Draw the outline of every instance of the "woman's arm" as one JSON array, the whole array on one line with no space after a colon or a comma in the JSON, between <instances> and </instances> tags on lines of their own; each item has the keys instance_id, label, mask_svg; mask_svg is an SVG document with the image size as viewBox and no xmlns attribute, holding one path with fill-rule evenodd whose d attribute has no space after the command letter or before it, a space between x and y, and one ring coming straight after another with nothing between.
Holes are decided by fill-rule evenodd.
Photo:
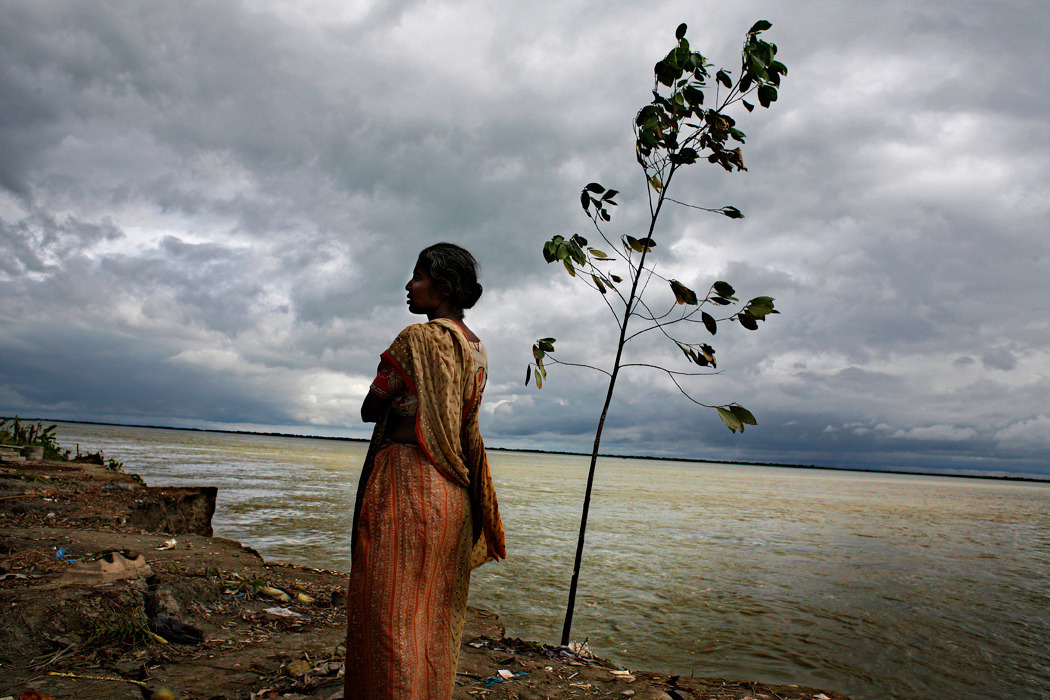
<instances>
[{"instance_id":1,"label":"woman's arm","mask_svg":"<svg viewBox=\"0 0 1050 700\"><path fill-rule=\"evenodd\" d=\"M363 422L378 422L387 411L394 398L403 388L403 381L397 373L391 360L384 354L381 358L376 371L376 376L371 385L362 404L361 413Z\"/></svg>"},{"instance_id":2,"label":"woman's arm","mask_svg":"<svg viewBox=\"0 0 1050 700\"><path fill-rule=\"evenodd\" d=\"M361 406L361 417L364 422L377 422L385 413L391 400L390 398L385 398L369 390Z\"/></svg>"}]
</instances>

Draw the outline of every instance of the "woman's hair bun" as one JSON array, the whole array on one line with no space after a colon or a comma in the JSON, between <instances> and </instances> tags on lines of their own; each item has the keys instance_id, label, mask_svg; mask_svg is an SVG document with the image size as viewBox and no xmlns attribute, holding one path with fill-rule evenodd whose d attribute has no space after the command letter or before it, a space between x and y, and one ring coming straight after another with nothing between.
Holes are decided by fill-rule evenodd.
<instances>
[{"instance_id":1,"label":"woman's hair bun","mask_svg":"<svg viewBox=\"0 0 1050 700\"><path fill-rule=\"evenodd\" d=\"M472 287L464 290L462 309L468 309L473 307L480 298L482 294L482 285L475 281Z\"/></svg>"}]
</instances>

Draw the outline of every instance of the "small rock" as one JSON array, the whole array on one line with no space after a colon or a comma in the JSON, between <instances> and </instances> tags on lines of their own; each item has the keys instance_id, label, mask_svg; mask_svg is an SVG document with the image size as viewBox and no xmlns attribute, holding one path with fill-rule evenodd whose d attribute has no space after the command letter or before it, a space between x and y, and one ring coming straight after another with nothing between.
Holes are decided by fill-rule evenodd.
<instances>
[{"instance_id":1,"label":"small rock","mask_svg":"<svg viewBox=\"0 0 1050 700\"><path fill-rule=\"evenodd\" d=\"M291 662L290 662L286 668L288 674L294 677L299 677L303 676L311 670L311 665L308 661L302 660L296 660Z\"/></svg>"},{"instance_id":2,"label":"small rock","mask_svg":"<svg viewBox=\"0 0 1050 700\"><path fill-rule=\"evenodd\" d=\"M57 700L54 697L40 692L31 688L22 692L19 697L19 700Z\"/></svg>"}]
</instances>

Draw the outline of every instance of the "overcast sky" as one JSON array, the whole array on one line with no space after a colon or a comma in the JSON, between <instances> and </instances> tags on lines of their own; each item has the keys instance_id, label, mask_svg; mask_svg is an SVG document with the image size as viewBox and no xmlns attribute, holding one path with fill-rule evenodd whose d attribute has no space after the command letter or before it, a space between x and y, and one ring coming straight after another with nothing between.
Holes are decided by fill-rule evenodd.
<instances>
[{"instance_id":1,"label":"overcast sky","mask_svg":"<svg viewBox=\"0 0 1050 700\"><path fill-rule=\"evenodd\" d=\"M609 235L644 235L645 189L634 159L631 119L650 98L653 64L673 46L675 26L686 21L692 46L718 65L736 69L744 33L763 18L789 72L774 108L737 116L747 138L744 174L699 165L675 184L674 198L704 206L736 205L747 214L741 222L681 207L668 211L656 233L658 271L699 288L725 278L745 297L769 294L782 312L753 332L728 326L712 339L723 374L695 379L689 389L706 404L740 402L760 423L734 436L712 411L690 404L661 374L634 368L623 375L602 448L605 452L930 471L1050 476L1050 96L1050 6L1043 2L935 0L752 2L546 0L512 4L484 1L252 0L120 1L0 0L0 415L366 437L357 413L382 349L409 322L403 287L420 248L439 239L459 242L480 258L486 295L466 319L489 347L491 371L482 428L489 446L589 451L605 387L600 374L554 367L543 390L522 384L534 338L554 335L561 360L608 363L614 332L602 301L544 262L539 250L552 234L591 233L577 200L580 188L594 179L622 191ZM655 339L637 341L633 354L685 370L680 351ZM655 284L647 293L662 305L670 292Z\"/></svg>"}]
</instances>

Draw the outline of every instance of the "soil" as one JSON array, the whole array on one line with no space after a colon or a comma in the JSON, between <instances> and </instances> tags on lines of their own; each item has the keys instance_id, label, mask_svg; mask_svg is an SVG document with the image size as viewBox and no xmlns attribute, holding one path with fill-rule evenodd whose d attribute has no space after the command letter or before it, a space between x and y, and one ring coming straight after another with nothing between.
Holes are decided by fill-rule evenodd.
<instances>
[{"instance_id":1,"label":"soil","mask_svg":"<svg viewBox=\"0 0 1050 700\"><path fill-rule=\"evenodd\" d=\"M341 698L345 625L345 573L265 562L257 552L232 540L211 536L215 488L150 488L137 477L92 464L32 462L0 468L0 646L0 698L142 699L165 687L183 699ZM453 698L457 700L486 699L615 698L693 700L709 699L848 700L845 695L806 687L675 676L619 668L586 652L507 637L496 613L469 608Z\"/></svg>"}]
</instances>

